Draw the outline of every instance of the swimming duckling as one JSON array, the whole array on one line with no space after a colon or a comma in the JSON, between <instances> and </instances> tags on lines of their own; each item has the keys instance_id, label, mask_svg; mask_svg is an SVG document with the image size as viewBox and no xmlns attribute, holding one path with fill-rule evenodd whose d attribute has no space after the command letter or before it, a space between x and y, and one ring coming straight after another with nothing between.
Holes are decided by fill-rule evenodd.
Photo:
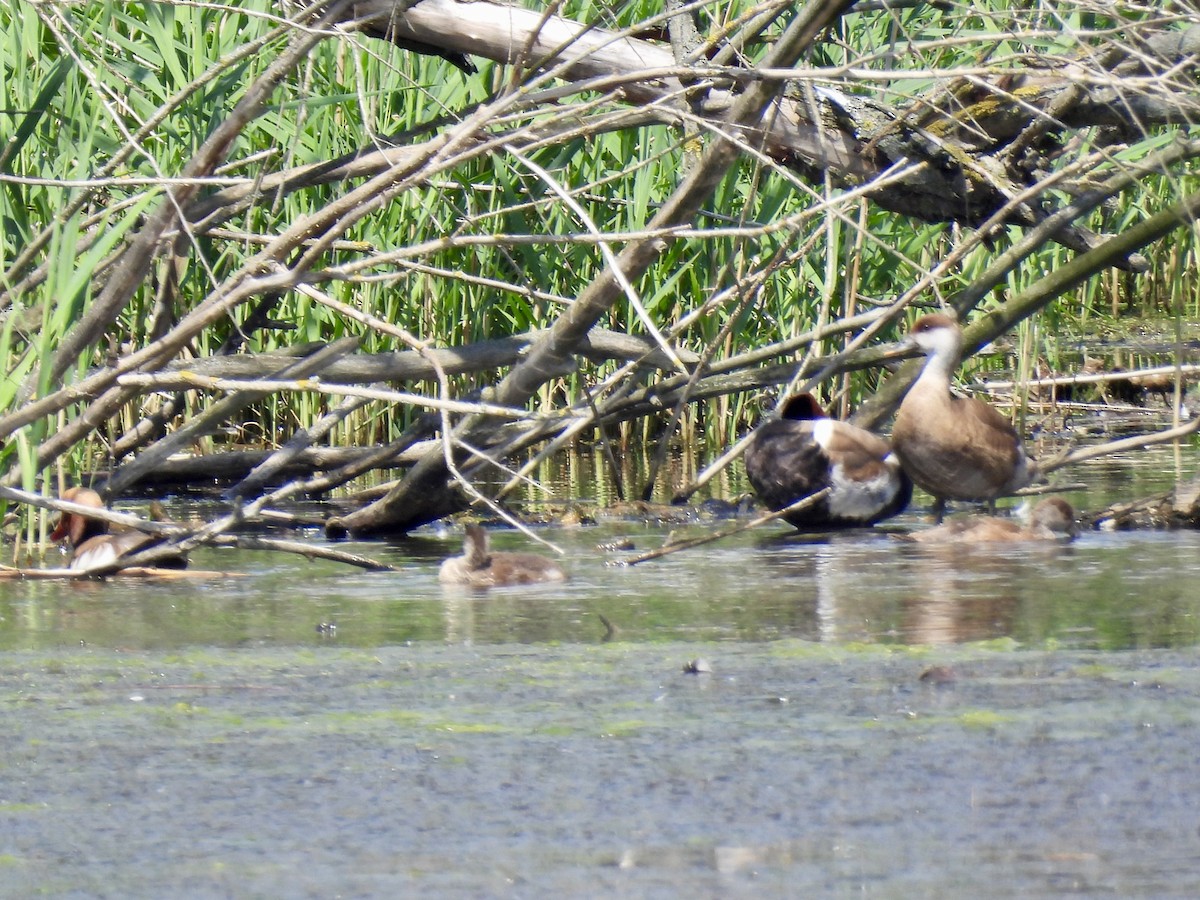
<instances>
[{"instance_id":1,"label":"swimming duckling","mask_svg":"<svg viewBox=\"0 0 1200 900\"><path fill-rule=\"evenodd\" d=\"M1072 540L1076 535L1075 511L1067 501L1057 497L1050 497L1040 501L1032 510L1028 527L1011 520L989 516L979 516L956 519L934 527L902 536L903 540L927 543L984 543L1059 540Z\"/></svg>"},{"instance_id":2,"label":"swimming duckling","mask_svg":"<svg viewBox=\"0 0 1200 900\"><path fill-rule=\"evenodd\" d=\"M1009 421L992 407L978 399L951 395L951 377L959 363L963 341L961 327L949 316L934 314L921 317L913 324L906 342L929 356L922 371L902 401L892 430L892 445L908 476L935 498L935 510L939 521L947 499L982 501L1009 494L1032 483L1038 475L1037 463L1026 456L1020 437Z\"/></svg>"},{"instance_id":3,"label":"swimming duckling","mask_svg":"<svg viewBox=\"0 0 1200 900\"><path fill-rule=\"evenodd\" d=\"M443 583L485 587L543 582L557 582L567 580L563 569L551 559L534 553L516 552L489 552L489 539L486 530L477 524L467 524L465 528L464 555L447 558L439 570L439 581Z\"/></svg>"},{"instance_id":4,"label":"swimming duckling","mask_svg":"<svg viewBox=\"0 0 1200 900\"><path fill-rule=\"evenodd\" d=\"M902 512L911 498L912 484L885 440L853 424L831 419L810 393L791 396L782 405L780 417L759 426L745 454L744 462L749 482L765 505L775 512L826 487L832 489L826 498L812 506L787 515L786 520L798 529L851 527L871 525Z\"/></svg>"}]
</instances>

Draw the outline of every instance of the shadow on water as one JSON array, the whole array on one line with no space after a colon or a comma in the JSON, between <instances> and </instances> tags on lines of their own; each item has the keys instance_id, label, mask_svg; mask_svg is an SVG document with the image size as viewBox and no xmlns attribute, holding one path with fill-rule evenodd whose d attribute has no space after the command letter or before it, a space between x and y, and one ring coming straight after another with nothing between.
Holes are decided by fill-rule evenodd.
<instances>
[{"instance_id":1,"label":"shadow on water","mask_svg":"<svg viewBox=\"0 0 1200 900\"><path fill-rule=\"evenodd\" d=\"M1192 761L1200 733L1200 535L1193 532L1086 533L1071 546L936 549L897 541L877 530L806 539L779 525L629 568L596 545L626 539L643 551L662 542L669 526L629 520L540 532L564 548L570 583L475 592L438 585L439 561L461 550L460 532L432 529L403 541L354 547L402 567L381 575L288 556L212 551L197 554L194 565L239 572L200 581L0 582L0 786L0 895L161 897L390 896L914 896L1200 896L1200 771ZM1069 499L1084 510L1159 490L1166 458L1149 453L1095 467L1094 489ZM533 549L523 534L494 529L496 550ZM902 529L925 527L918 510L895 523Z\"/></svg>"}]
</instances>

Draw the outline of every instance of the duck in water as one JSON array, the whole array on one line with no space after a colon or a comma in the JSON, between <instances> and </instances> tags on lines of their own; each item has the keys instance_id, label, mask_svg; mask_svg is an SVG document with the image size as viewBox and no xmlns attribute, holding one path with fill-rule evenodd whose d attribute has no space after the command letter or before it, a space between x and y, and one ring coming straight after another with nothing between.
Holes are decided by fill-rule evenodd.
<instances>
[{"instance_id":1,"label":"duck in water","mask_svg":"<svg viewBox=\"0 0 1200 900\"><path fill-rule=\"evenodd\" d=\"M84 570L110 564L119 558L147 548L162 541L163 537L132 530L110 533L108 522L81 514L71 512L62 514L49 539L56 542L65 542L71 549L69 569ZM72 487L63 492L60 499L96 509L104 509L104 501L97 492L88 488ZM160 561L156 565L162 568L187 568L186 556L181 555Z\"/></svg>"},{"instance_id":2,"label":"duck in water","mask_svg":"<svg viewBox=\"0 0 1200 900\"><path fill-rule=\"evenodd\" d=\"M990 516L977 516L952 520L928 529L901 536L903 540L926 543L957 543L972 544L1006 542L1072 540L1077 534L1074 508L1066 501L1055 496L1040 501L1034 508L1027 527L1011 520Z\"/></svg>"},{"instance_id":3,"label":"duck in water","mask_svg":"<svg viewBox=\"0 0 1200 900\"><path fill-rule=\"evenodd\" d=\"M564 570L552 560L538 554L523 552L490 552L487 532L479 524L467 524L465 528L464 553L460 556L450 557L443 562L439 572L439 581L445 584L455 584L481 588L486 587L544 582L560 582L567 579Z\"/></svg>"},{"instance_id":4,"label":"duck in water","mask_svg":"<svg viewBox=\"0 0 1200 900\"><path fill-rule=\"evenodd\" d=\"M899 408L892 432L892 447L913 482L935 497L935 516L940 523L946 500L990 501L1030 485L1038 476L1037 464L1026 456L1020 437L1009 421L992 407L978 399L951 395L951 377L959 365L963 341L961 327L948 315L934 314L921 317L913 325L905 342L928 356L922 372L905 396Z\"/></svg>"},{"instance_id":5,"label":"duck in water","mask_svg":"<svg viewBox=\"0 0 1200 900\"><path fill-rule=\"evenodd\" d=\"M759 426L745 453L744 462L749 482L765 505L776 512L826 487L831 491L818 503L784 516L797 529L841 528L871 525L902 512L911 498L912 484L885 439L854 425L829 418L811 393L792 395L783 404L779 417Z\"/></svg>"}]
</instances>

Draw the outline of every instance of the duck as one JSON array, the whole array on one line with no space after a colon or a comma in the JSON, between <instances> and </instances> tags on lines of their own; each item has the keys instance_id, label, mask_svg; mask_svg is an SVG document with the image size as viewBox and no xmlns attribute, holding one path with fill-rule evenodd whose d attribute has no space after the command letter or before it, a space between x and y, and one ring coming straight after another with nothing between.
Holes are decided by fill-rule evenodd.
<instances>
[{"instance_id":1,"label":"duck","mask_svg":"<svg viewBox=\"0 0 1200 900\"><path fill-rule=\"evenodd\" d=\"M1078 532L1075 520L1075 512L1071 504L1062 498L1052 497L1042 500L1033 508L1028 525L1024 526L1012 520L990 516L976 516L953 520L925 530L901 536L903 540L925 543L968 543L972 544L1006 542L1072 540Z\"/></svg>"},{"instance_id":2,"label":"duck","mask_svg":"<svg viewBox=\"0 0 1200 900\"><path fill-rule=\"evenodd\" d=\"M1037 463L1026 454L1020 436L1008 420L988 404L976 398L954 396L951 392L951 377L959 365L963 343L962 329L952 317L942 314L929 314L915 320L904 343L928 356L921 372L902 400L891 433L892 447L911 480L935 498L935 518L940 522L947 500L992 501L1029 485L1039 477Z\"/></svg>"},{"instance_id":3,"label":"duck","mask_svg":"<svg viewBox=\"0 0 1200 900\"><path fill-rule=\"evenodd\" d=\"M524 552L490 552L489 540L486 529L474 523L465 525L464 555L447 558L440 567L439 582L449 585L463 585L479 588L508 585L566 581L566 573L556 562L539 554Z\"/></svg>"},{"instance_id":4,"label":"duck","mask_svg":"<svg viewBox=\"0 0 1200 900\"><path fill-rule=\"evenodd\" d=\"M149 547L162 541L162 537L133 530L109 533L109 523L77 513L63 512L50 536L51 541L68 544L72 549L68 569L79 571L110 564L119 558ZM105 503L97 492L88 488L74 487L64 490L60 499L96 509L104 509ZM183 554L157 562L159 568L186 568L187 562Z\"/></svg>"},{"instance_id":5,"label":"duck","mask_svg":"<svg viewBox=\"0 0 1200 900\"><path fill-rule=\"evenodd\" d=\"M799 530L869 526L902 512L911 500L913 485L886 440L858 426L830 418L810 392L789 396L780 407L780 415L757 428L745 453L744 464L749 482L764 504L776 512L828 486L830 493L818 503L783 517Z\"/></svg>"}]
</instances>

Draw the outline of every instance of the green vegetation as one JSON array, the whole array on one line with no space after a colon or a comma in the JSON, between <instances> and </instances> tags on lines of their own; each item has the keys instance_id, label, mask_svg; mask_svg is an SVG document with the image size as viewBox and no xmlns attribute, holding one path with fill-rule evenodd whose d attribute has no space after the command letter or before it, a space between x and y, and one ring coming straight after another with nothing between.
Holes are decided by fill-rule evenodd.
<instances>
[{"instance_id":1,"label":"green vegetation","mask_svg":"<svg viewBox=\"0 0 1200 900\"><path fill-rule=\"evenodd\" d=\"M347 12L283 20L278 4L10 4L0 11L0 317L0 472L11 486L52 490L59 479L116 468L226 395L219 390L117 386L116 369L153 375L173 360L273 351L357 334L364 354L428 346L457 347L549 327L663 214L716 138L702 107L758 63L789 33L789 17L773 18L761 34L744 28L755 5L733 0L700 5L695 24L725 69L700 66L715 93L657 111L612 89L470 56L477 74L347 27ZM1186 113L1196 100L1195 72L1163 51L1123 57L1120 41L1153 40L1197 24L1195 12L1042 0L1021 6L956 3L848 13L820 35L784 90L785 102L804 112L820 101L822 126L855 140L869 174L747 143L683 230L674 230L595 324L649 337L749 377L678 409L678 429L690 450L723 447L758 421L790 374L767 369L890 339L906 313L892 302L917 285L914 301L996 309L1103 240L1176 205L1200 186ZM1078 366L1077 341L1149 326L1168 340L1182 339L1200 311L1195 230L1178 228L1143 247L1141 273L1100 264L1074 288L1022 314L1011 353L987 362L1031 376L1039 356L1059 371ZM626 448L662 439L676 399L619 408L619 398L679 373L628 368L623 359L579 359L574 371L537 381L524 405L532 416L578 418L596 402L601 416L563 437L564 447L618 437ZM429 402L363 401L316 438L320 445L351 448L395 441L437 399L464 398L504 377L507 363L399 386ZM311 389L266 392L197 435L187 452L277 446L345 401ZM979 208L936 214L929 195L895 189L898 146L930 170L955 168ZM1073 219L1074 238L1042 241L1008 264L998 262L1046 214L1123 173L1130 183ZM559 9L561 17L643 36L668 25L660 4L576 4ZM886 372L871 366L825 372L821 391L853 408L879 387ZM517 460L546 439L545 430L495 452ZM842 319L851 324L811 343L784 343ZM722 37L745 36L739 60L722 57ZM462 435L465 444L494 444L478 427ZM168 218L154 225L175 204L187 214L187 228ZM168 420L137 434L136 427L162 411ZM753 362L742 355L773 345L778 349ZM994 287L962 299L994 273ZM1002 212L997 202L1019 195L1021 204ZM640 78L613 65L630 86ZM62 393L83 381L85 396Z\"/></svg>"}]
</instances>

